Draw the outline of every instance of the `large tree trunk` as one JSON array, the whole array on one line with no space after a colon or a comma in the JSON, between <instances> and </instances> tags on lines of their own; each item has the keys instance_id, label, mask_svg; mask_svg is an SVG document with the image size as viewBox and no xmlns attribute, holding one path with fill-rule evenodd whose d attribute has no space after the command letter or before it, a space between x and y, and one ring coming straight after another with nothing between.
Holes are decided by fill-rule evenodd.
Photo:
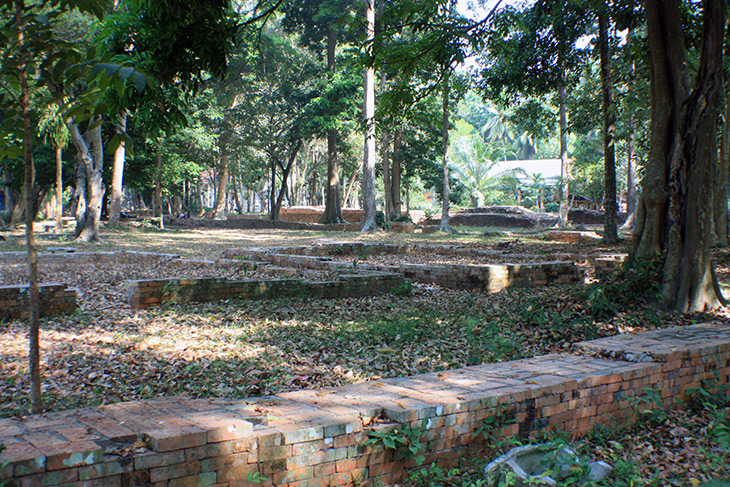
<instances>
[{"instance_id":1,"label":"large tree trunk","mask_svg":"<svg viewBox=\"0 0 730 487\"><path fill-rule=\"evenodd\" d=\"M609 23L607 7L602 5L599 12L599 36L601 67L601 75L603 99L604 134L604 239L606 243L613 244L618 243L617 220L616 183L615 152L615 108L610 63L609 39L608 34Z\"/></svg>"},{"instance_id":2,"label":"large tree trunk","mask_svg":"<svg viewBox=\"0 0 730 487\"><path fill-rule=\"evenodd\" d=\"M361 232L377 230L376 215L375 182L375 123L374 114L375 110L374 77L374 69L371 65L365 67L364 78L364 117L366 126L363 167L363 223ZM367 40L368 56L372 55L372 44L374 40L374 0L366 0Z\"/></svg>"},{"instance_id":3,"label":"large tree trunk","mask_svg":"<svg viewBox=\"0 0 730 487\"><path fill-rule=\"evenodd\" d=\"M702 311L718 307L724 301L715 278L711 261L710 244L712 228L712 181L717 150L715 135L719 94L721 88L722 46L725 19L720 0L703 0L703 16L702 53L694 90L687 96L689 84L678 0L646 0L648 38L650 47L652 102L652 126L649 164L646 168L642 198L643 212L637 226L640 230L636 254L641 257L654 257L664 251L662 293L665 306L684 312Z\"/></svg>"},{"instance_id":4,"label":"large tree trunk","mask_svg":"<svg viewBox=\"0 0 730 487\"><path fill-rule=\"evenodd\" d=\"M101 133L101 120L97 118L90 121L92 127L82 136L77 124L70 120L66 124L77 152L77 159L83 168L86 184L85 189L86 193L85 212L80 222L77 218L76 239L89 242L98 240L102 205L104 193L103 180L103 153Z\"/></svg>"},{"instance_id":5,"label":"large tree trunk","mask_svg":"<svg viewBox=\"0 0 730 487\"><path fill-rule=\"evenodd\" d=\"M651 86L651 104L650 149L642 183L642 194L638 204L635 231L635 253L638 258L650 259L664 251L665 245L666 215L668 202L668 185L669 163L675 135L679 132L680 110L689 93L689 75L687 70L682 29L678 13L677 0L665 2L658 0L646 0L647 25L650 54Z\"/></svg>"},{"instance_id":6,"label":"large tree trunk","mask_svg":"<svg viewBox=\"0 0 730 487\"><path fill-rule=\"evenodd\" d=\"M325 210L320 220L320 223L345 223L342 213L342 207L340 174L341 170L339 156L337 150L337 139L338 133L337 129L331 128L327 132L328 154L327 181L325 204ZM328 65L327 69L329 74L334 76L335 66L335 57L338 33L335 28L331 28L328 35L327 53Z\"/></svg>"},{"instance_id":7,"label":"large tree trunk","mask_svg":"<svg viewBox=\"0 0 730 487\"><path fill-rule=\"evenodd\" d=\"M440 226L440 231L451 233L452 230L449 221L449 214L450 206L449 195L450 191L449 182L449 90L449 84L450 80L448 75L445 75L442 81L443 85L442 112L442 133L443 155L443 183L442 206L442 212Z\"/></svg>"},{"instance_id":8,"label":"large tree trunk","mask_svg":"<svg viewBox=\"0 0 730 487\"><path fill-rule=\"evenodd\" d=\"M560 193L560 201L558 226L562 227L566 227L568 223L568 215L570 207L569 184L570 172L568 152L567 133L567 92L564 82L559 89L559 115L561 174Z\"/></svg>"},{"instance_id":9,"label":"large tree trunk","mask_svg":"<svg viewBox=\"0 0 730 487\"><path fill-rule=\"evenodd\" d=\"M122 139L115 151L114 155L112 183L109 222L109 226L118 226L120 221L123 186L123 179L126 151L126 141ZM118 134L123 137L126 135L127 119L128 115L126 109L119 115L115 129Z\"/></svg>"}]
</instances>

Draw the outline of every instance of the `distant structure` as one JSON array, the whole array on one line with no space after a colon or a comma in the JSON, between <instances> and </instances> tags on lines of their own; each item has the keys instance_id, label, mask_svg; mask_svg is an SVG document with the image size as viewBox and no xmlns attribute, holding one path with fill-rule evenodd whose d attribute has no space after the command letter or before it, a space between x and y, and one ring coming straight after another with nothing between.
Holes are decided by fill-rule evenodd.
<instances>
[{"instance_id":1,"label":"distant structure","mask_svg":"<svg viewBox=\"0 0 730 487\"><path fill-rule=\"evenodd\" d=\"M528 180L535 174L540 174L548 185L555 184L559 179L561 175L561 159L534 159L530 160L517 160L497 161L489 171L489 175L493 177L497 177L510 174L513 174L521 180Z\"/></svg>"}]
</instances>

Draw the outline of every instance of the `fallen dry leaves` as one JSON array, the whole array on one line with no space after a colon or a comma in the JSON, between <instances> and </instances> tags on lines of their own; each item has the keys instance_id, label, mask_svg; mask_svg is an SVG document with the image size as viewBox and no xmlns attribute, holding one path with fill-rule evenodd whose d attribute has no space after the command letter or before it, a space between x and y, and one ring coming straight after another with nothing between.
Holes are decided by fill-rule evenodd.
<instances>
[{"instance_id":1,"label":"fallen dry leaves","mask_svg":"<svg viewBox=\"0 0 730 487\"><path fill-rule=\"evenodd\" d=\"M727 321L726 315L689 316L663 312L637 301L609 318L596 319L579 296L579 287L552 287L541 289L516 289L493 295L450 290L428 285L414 285L411 296L382 296L336 300L231 301L216 303L165 306L144 311L134 311L124 303L124 283L130 279L184 276L210 276L236 278L270 276L272 271L247 264L188 263L177 260L152 263L80 264L42 264L41 279L67 282L81 290L81 310L73 315L44 320L41 335L43 390L48 411L168 395L243 397L306 388L322 389L364 380L409 375L568 350L575 341L627 331L689 323L709 319ZM143 232L113 232L102 250L124 249L175 252L191 257L214 259L227 247L306 244L336 241L300 232L252 232L210 231L150 232L151 244L146 247ZM26 324L18 321L0 324L0 416L20 415L28 411L27 346ZM635 437L631 444L652 446L635 447L632 454L666 456L668 464L690 468L700 460L700 446L690 442L684 453L657 446L656 439ZM577 251L575 247L520 237L503 251L541 255ZM428 243L454 242L466 248L496 249L498 241L474 237L424 241ZM1 264L0 282L7 284L23 281L25 266ZM716 256L721 277L730 277L730 251L720 250ZM343 240L383 240L390 237L379 235L347 235ZM597 245L581 245L580 252L596 252ZM411 256L414 262L424 262L425 256ZM468 263L469 256L459 256L459 263ZM393 240L404 241L410 237L396 236Z\"/></svg>"}]
</instances>

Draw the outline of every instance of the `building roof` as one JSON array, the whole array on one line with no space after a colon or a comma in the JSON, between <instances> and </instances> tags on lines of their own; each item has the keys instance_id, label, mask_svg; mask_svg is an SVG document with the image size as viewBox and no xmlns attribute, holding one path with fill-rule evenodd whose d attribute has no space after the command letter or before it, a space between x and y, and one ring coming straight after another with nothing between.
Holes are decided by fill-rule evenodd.
<instances>
[{"instance_id":1,"label":"building roof","mask_svg":"<svg viewBox=\"0 0 730 487\"><path fill-rule=\"evenodd\" d=\"M521 179L527 179L531 178L533 174L540 174L547 183L554 183L561 177L561 159L534 159L532 160L515 160L499 161L489 170L489 175L496 177L512 173L517 173L516 176Z\"/></svg>"}]
</instances>

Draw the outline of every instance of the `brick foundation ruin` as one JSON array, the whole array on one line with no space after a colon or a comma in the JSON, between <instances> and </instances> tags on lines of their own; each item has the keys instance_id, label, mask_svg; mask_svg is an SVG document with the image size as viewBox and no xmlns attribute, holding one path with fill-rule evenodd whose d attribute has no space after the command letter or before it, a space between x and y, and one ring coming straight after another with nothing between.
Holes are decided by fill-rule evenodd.
<instances>
[{"instance_id":1,"label":"brick foundation ruin","mask_svg":"<svg viewBox=\"0 0 730 487\"><path fill-rule=\"evenodd\" d=\"M53 486L148 486L152 487L272 485L294 487L351 485L364 481L398 482L416 462L402 451L384 448L381 444L368 444L369 432L407 425L421 429L427 463L451 464L480 442L479 428L500 409L512 420L499 435L532 437L546 428L560 429L580 437L595 426L632 419L631 403L648 388L660 394L664 408L676 407L686 390L712 378L726 385L730 374L730 326L697 325L612 337L578 344L578 355L548 355L535 358L356 384L332 389L299 391L239 400L174 397L80 409L20 418L0 419L0 442L7 447L0 455L0 476L8 487Z\"/></svg>"}]
</instances>

